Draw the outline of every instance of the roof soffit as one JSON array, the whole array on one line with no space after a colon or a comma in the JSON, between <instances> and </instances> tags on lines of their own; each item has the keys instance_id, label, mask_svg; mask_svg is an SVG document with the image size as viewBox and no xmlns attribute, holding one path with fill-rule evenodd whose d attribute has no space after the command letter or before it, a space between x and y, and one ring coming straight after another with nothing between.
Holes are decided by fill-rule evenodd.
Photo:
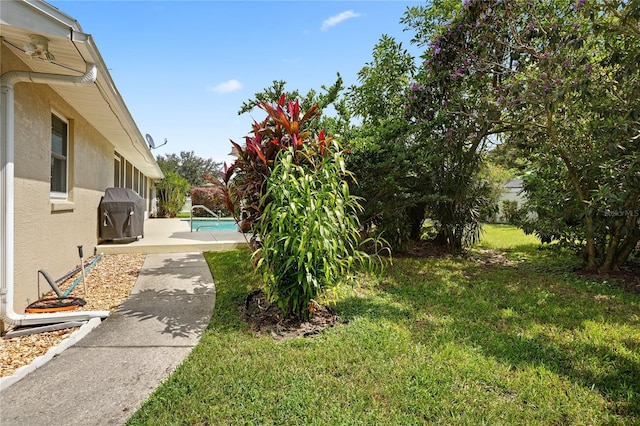
<instances>
[{"instance_id":1,"label":"roof soffit","mask_svg":"<svg viewBox=\"0 0 640 426\"><path fill-rule=\"evenodd\" d=\"M2 1L0 25L0 33L5 44L34 72L79 76L86 73L86 62L95 63L98 69L98 76L95 83L84 86L68 86L52 85L51 88L55 91L108 140L113 144L115 149L146 175L154 179L161 179L163 176L149 148L113 82L104 62L91 37L83 34L82 41L72 41L71 38L80 27L72 18L58 12L63 17L67 17L65 22L35 7L40 6L56 9L44 2ZM42 35L49 39L49 50L56 58L53 63L27 57L21 48L30 40L30 35L35 33ZM17 11L31 15L15 18ZM7 12L7 3L16 7ZM66 27L66 35L60 28L66 25L74 25ZM53 22L58 23L58 29L51 28ZM21 26L9 25L18 21ZM46 33L41 30L46 28L52 33ZM41 22L49 20L49 25ZM24 27L31 24L33 28Z\"/></svg>"}]
</instances>

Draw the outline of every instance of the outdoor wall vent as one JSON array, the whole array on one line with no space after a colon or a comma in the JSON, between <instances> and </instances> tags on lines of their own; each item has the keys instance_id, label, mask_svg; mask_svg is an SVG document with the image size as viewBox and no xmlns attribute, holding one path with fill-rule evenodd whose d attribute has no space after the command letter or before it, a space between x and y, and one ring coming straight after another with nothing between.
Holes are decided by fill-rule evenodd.
<instances>
[{"instance_id":1,"label":"outdoor wall vent","mask_svg":"<svg viewBox=\"0 0 640 426\"><path fill-rule=\"evenodd\" d=\"M54 55L49 52L49 39L39 35L30 35L31 42L25 44L24 49L25 53L34 59L40 59L49 62L55 61Z\"/></svg>"}]
</instances>

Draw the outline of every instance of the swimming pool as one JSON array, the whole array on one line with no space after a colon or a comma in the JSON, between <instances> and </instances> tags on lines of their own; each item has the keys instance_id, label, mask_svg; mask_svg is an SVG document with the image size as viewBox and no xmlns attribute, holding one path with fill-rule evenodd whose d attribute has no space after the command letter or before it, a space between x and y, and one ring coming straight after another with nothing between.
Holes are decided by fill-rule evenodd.
<instances>
[{"instance_id":1,"label":"swimming pool","mask_svg":"<svg viewBox=\"0 0 640 426\"><path fill-rule=\"evenodd\" d=\"M207 231L237 231L238 229L236 222L232 219L226 219L206 218L192 218L192 231L196 231L200 230ZM188 226L189 222L189 219L184 219Z\"/></svg>"}]
</instances>

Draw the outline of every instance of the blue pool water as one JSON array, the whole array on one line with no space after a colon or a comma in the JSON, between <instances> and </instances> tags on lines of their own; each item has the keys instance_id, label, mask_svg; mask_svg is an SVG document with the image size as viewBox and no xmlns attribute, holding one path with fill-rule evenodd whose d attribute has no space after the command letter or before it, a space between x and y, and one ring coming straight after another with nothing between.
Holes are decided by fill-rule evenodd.
<instances>
[{"instance_id":1,"label":"blue pool water","mask_svg":"<svg viewBox=\"0 0 640 426\"><path fill-rule=\"evenodd\" d=\"M192 221L192 230L195 231L199 230L202 231L237 231L237 226L236 222L232 219L220 219L220 220L213 218L193 218ZM189 223L189 219L184 219L188 225Z\"/></svg>"}]
</instances>

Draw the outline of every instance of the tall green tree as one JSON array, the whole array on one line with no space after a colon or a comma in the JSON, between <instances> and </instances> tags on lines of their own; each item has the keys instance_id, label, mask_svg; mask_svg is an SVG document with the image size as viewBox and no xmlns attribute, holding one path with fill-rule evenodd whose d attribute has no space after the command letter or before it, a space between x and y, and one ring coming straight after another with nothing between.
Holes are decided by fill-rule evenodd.
<instances>
[{"instance_id":1,"label":"tall green tree","mask_svg":"<svg viewBox=\"0 0 640 426\"><path fill-rule=\"evenodd\" d=\"M350 87L346 97L349 108L362 123L351 133L350 152L346 159L358 183L353 188L353 193L363 198L363 209L361 220L366 229L383 235L395 250L403 250L411 237L415 240L420 238L420 226L424 217L424 206L423 197L425 188L423 166L418 149L409 132L408 123L404 114L406 95L413 77L415 66L415 58L391 36L383 35L373 49L373 59L358 72L358 84Z\"/></svg>"},{"instance_id":2,"label":"tall green tree","mask_svg":"<svg viewBox=\"0 0 640 426\"><path fill-rule=\"evenodd\" d=\"M400 23L404 25L405 29L410 29L413 34L411 42L420 47L427 47L431 41L432 37L442 29L460 9L462 2L459 0L431 0L425 5L420 5L408 7L405 13L400 20Z\"/></svg>"},{"instance_id":3,"label":"tall green tree","mask_svg":"<svg viewBox=\"0 0 640 426\"><path fill-rule=\"evenodd\" d=\"M181 151L179 155L174 153L163 155L159 155L157 158L158 165L164 173L173 172L185 178L191 188L204 186L207 181L204 177L208 175L215 176L219 174L222 164L211 159L206 159L197 155L194 151Z\"/></svg>"}]
</instances>

